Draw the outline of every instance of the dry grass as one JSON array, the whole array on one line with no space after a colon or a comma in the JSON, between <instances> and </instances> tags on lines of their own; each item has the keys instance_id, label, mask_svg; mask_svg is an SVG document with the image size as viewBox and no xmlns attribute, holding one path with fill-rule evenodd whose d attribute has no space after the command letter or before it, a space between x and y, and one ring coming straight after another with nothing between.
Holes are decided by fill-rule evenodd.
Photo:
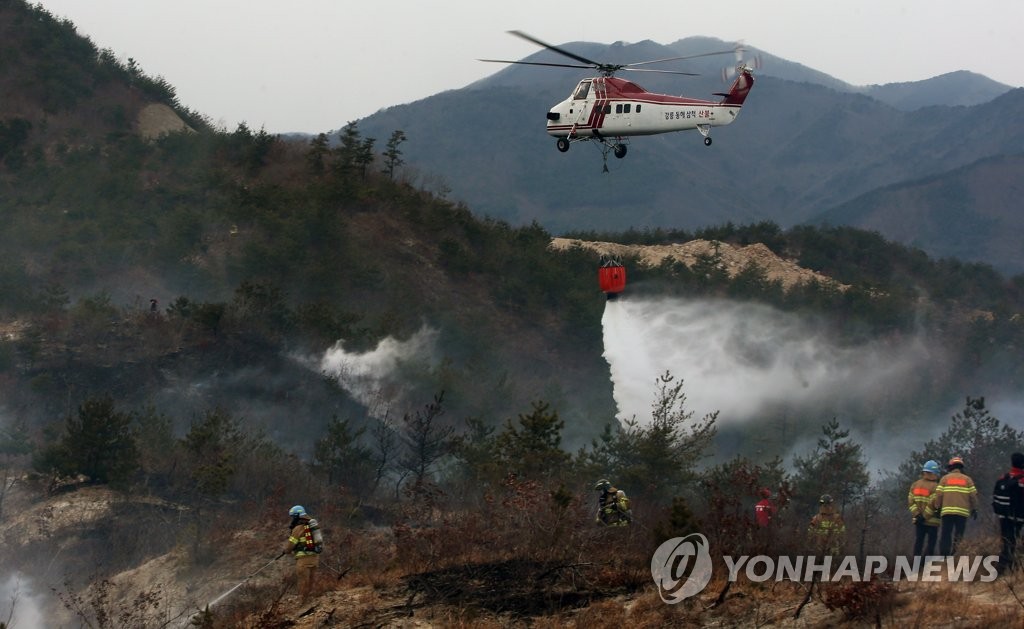
<instances>
[{"instance_id":1,"label":"dry grass","mask_svg":"<svg viewBox=\"0 0 1024 629\"><path fill-rule=\"evenodd\" d=\"M990 583L978 582L969 583L961 582L905 583L900 585L900 593L906 602L899 615L902 625L910 627L942 627L946 626L967 627L1020 626L1024 613L1024 602L1017 600L1014 595L1020 596L1024 588L1024 578L1019 571L999 578Z\"/></svg>"},{"instance_id":2,"label":"dry grass","mask_svg":"<svg viewBox=\"0 0 1024 629\"><path fill-rule=\"evenodd\" d=\"M496 627L529 627L550 628L707 626L714 627L952 627L1019 626L1024 613L1024 577L1014 574L991 583L895 582L878 591L855 583L820 584L804 606L808 585L788 582L748 582L743 574L726 591L725 566L715 565L715 578L701 594L673 606L663 602L650 575L650 558L655 544L650 532L638 526L621 529L594 527L588 509L575 503L556 509L513 509L521 497L541 494L535 487L512 485L490 502L464 512L436 508L408 518L406 527L344 527L344 516L324 510L324 521L336 523L314 585L315 600L302 606L290 582L293 568L283 559L216 606L210 627L461 627L477 629ZM212 566L197 568L192 583L206 584L192 594L207 601L268 561L261 556L280 539L282 530L274 511L257 518L261 525L244 533L218 526L218 559ZM997 539L979 537L964 544L962 550L990 554ZM125 573L135 585L147 583L145 574ZM171 569L154 565L152 578ZM174 564L170 555L163 564Z\"/></svg>"}]
</instances>

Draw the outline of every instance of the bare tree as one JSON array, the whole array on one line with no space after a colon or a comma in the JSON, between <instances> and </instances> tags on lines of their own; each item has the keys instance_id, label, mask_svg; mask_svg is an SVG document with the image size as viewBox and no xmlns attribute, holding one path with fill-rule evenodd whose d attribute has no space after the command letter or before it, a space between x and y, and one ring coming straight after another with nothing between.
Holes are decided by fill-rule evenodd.
<instances>
[{"instance_id":1,"label":"bare tree","mask_svg":"<svg viewBox=\"0 0 1024 629\"><path fill-rule=\"evenodd\" d=\"M13 473L8 464L4 463L0 470L0 522L3 522L3 510L5 498L10 490L12 490L17 482L17 478Z\"/></svg>"},{"instance_id":2,"label":"bare tree","mask_svg":"<svg viewBox=\"0 0 1024 629\"><path fill-rule=\"evenodd\" d=\"M454 427L440 425L437 420L444 412L442 406L444 393L442 392L422 410L412 415L406 414L403 420L404 425L401 436L405 451L404 456L399 461L399 466L407 475L411 475L415 486L419 487L427 480L434 465L451 450Z\"/></svg>"},{"instance_id":3,"label":"bare tree","mask_svg":"<svg viewBox=\"0 0 1024 629\"><path fill-rule=\"evenodd\" d=\"M372 429L371 434L373 446L371 457L374 467L374 478L368 495L372 495L376 492L384 478L393 467L398 445L395 429L388 410Z\"/></svg>"}]
</instances>

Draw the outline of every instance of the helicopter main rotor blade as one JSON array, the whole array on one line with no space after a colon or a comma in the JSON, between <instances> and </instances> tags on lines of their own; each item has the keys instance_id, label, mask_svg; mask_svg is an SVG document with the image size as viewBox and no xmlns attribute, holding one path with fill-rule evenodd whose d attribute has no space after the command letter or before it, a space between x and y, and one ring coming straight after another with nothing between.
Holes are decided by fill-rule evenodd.
<instances>
[{"instance_id":1,"label":"helicopter main rotor blade","mask_svg":"<svg viewBox=\"0 0 1024 629\"><path fill-rule=\"evenodd\" d=\"M691 59L726 54L735 54L739 51L745 50L741 48L735 48L725 51L720 51L697 54L691 55L672 57L626 64L624 65L627 67L672 61Z\"/></svg>"},{"instance_id":2,"label":"helicopter main rotor blade","mask_svg":"<svg viewBox=\"0 0 1024 629\"><path fill-rule=\"evenodd\" d=\"M521 31L511 29L510 34L517 36L530 42L558 53L582 63L590 64L586 67L600 67L604 65L576 54L572 53L533 37Z\"/></svg>"},{"instance_id":3,"label":"helicopter main rotor blade","mask_svg":"<svg viewBox=\"0 0 1024 629\"><path fill-rule=\"evenodd\" d=\"M563 64L555 63L534 62L518 61L483 59L478 59L478 61L510 64L533 65L555 67L578 68L591 69L594 67L590 65Z\"/></svg>"},{"instance_id":4,"label":"helicopter main rotor blade","mask_svg":"<svg viewBox=\"0 0 1024 629\"><path fill-rule=\"evenodd\" d=\"M696 73L677 71L663 70L657 69L639 68L625 67L621 70L626 71L641 72L660 73L689 76L700 76L700 74Z\"/></svg>"},{"instance_id":5,"label":"helicopter main rotor blade","mask_svg":"<svg viewBox=\"0 0 1024 629\"><path fill-rule=\"evenodd\" d=\"M622 70L643 71L690 76L699 76L699 74L687 72L638 68L634 66L698 58L726 54L738 54L745 49L738 45L729 50L687 55L623 64L612 64L597 62L548 43L518 30L509 30L508 33L586 65L583 65L486 59L479 59L479 61L499 63L574 68L588 68L596 70L607 76L612 76L616 72Z\"/></svg>"}]
</instances>

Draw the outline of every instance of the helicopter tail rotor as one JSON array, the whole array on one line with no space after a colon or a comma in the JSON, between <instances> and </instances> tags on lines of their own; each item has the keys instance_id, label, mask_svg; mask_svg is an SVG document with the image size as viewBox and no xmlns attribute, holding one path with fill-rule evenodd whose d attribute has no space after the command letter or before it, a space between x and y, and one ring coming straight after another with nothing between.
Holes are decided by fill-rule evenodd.
<instances>
[{"instance_id":1,"label":"helicopter tail rotor","mask_svg":"<svg viewBox=\"0 0 1024 629\"><path fill-rule=\"evenodd\" d=\"M744 46L742 42L737 42L734 52L736 60L734 66L728 66L722 69L722 79L723 83L727 83L741 72L745 71L760 70L763 64L760 54L747 58L744 56L748 51Z\"/></svg>"}]
</instances>

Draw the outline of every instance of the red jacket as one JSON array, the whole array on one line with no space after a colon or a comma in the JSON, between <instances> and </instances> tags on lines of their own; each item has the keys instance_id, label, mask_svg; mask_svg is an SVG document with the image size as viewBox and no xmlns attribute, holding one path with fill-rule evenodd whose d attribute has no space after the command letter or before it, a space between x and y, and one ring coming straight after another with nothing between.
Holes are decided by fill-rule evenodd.
<instances>
[{"instance_id":1,"label":"red jacket","mask_svg":"<svg viewBox=\"0 0 1024 629\"><path fill-rule=\"evenodd\" d=\"M776 508L773 502L770 499L766 498L758 502L754 507L756 523L758 527L768 527L776 512Z\"/></svg>"}]
</instances>

